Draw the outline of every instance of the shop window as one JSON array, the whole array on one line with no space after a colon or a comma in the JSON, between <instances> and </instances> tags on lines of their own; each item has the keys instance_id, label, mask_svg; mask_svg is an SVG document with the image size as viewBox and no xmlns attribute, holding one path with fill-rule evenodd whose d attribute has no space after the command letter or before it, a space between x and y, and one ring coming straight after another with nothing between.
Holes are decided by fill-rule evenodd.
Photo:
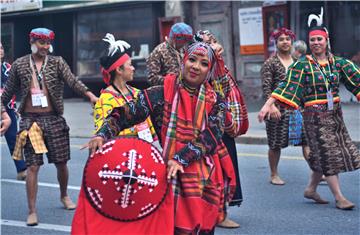
<instances>
[{"instance_id":1,"label":"shop window","mask_svg":"<svg viewBox=\"0 0 360 235\"><path fill-rule=\"evenodd\" d=\"M155 35L154 24L154 17L151 7L133 7L126 9L126 8L88 12L78 14L77 23L77 47L76 51L77 57L77 74L82 80L95 78L99 79L101 77L100 70L99 58L107 53L107 48L108 44L101 39L108 33L112 33L116 40L126 40L131 46L130 50L135 68L135 77L144 77L146 73L145 59L153 47Z\"/></svg>"}]
</instances>

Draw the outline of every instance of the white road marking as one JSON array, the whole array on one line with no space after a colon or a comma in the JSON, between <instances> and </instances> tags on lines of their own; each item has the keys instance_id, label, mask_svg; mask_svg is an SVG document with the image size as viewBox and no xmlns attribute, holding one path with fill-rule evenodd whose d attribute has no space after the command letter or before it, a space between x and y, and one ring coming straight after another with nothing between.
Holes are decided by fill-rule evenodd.
<instances>
[{"instance_id":1,"label":"white road marking","mask_svg":"<svg viewBox=\"0 0 360 235\"><path fill-rule=\"evenodd\" d=\"M268 155L264 154L248 153L241 153L239 152L237 153L239 157L253 157L268 158ZM281 159L292 160L306 160L302 157L290 156L281 156Z\"/></svg>"},{"instance_id":2,"label":"white road marking","mask_svg":"<svg viewBox=\"0 0 360 235\"><path fill-rule=\"evenodd\" d=\"M37 226L27 226L25 222L24 221L20 221L12 220L1 219L1 225L11 226L18 227L24 227L34 229L32 228L38 229L42 229L59 231L70 232L71 230L71 226L59 225L55 224L51 224L41 223L41 220Z\"/></svg>"},{"instance_id":3,"label":"white road marking","mask_svg":"<svg viewBox=\"0 0 360 235\"><path fill-rule=\"evenodd\" d=\"M25 184L25 181L21 181L10 179L1 179L1 182L10 183L21 184ZM39 182L38 185L41 186L55 188L59 188L59 185L58 184L54 184L50 183ZM69 189L76 190L80 190L81 187L77 186L73 186L69 185L68 188Z\"/></svg>"}]
</instances>

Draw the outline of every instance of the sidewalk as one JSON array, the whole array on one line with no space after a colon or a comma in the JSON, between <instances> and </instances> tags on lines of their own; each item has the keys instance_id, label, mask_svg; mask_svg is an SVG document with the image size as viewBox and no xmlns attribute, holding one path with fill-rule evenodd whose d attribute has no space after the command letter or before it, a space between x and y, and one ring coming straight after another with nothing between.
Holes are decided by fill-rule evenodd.
<instances>
[{"instance_id":1,"label":"sidewalk","mask_svg":"<svg viewBox=\"0 0 360 235\"><path fill-rule=\"evenodd\" d=\"M70 127L70 136L76 138L91 138L94 127L93 118L91 114L92 110L90 103L79 98L77 99L65 99L64 103L65 107L64 117L66 118L67 122ZM254 112L249 112L249 120L250 124L248 132L244 135L235 139L237 143L254 144L267 144L266 132L264 123L259 123L257 119L258 112L255 108L249 107L249 111L250 110ZM352 139L360 149L360 103L349 103L342 103L342 107L346 126Z\"/></svg>"}]
</instances>

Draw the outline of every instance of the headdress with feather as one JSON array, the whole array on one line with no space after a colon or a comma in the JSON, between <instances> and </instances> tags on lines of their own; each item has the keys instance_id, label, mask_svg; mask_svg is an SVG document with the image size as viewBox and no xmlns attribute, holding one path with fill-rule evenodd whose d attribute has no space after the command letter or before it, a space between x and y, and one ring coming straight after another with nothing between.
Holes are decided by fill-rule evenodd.
<instances>
[{"instance_id":1,"label":"headdress with feather","mask_svg":"<svg viewBox=\"0 0 360 235\"><path fill-rule=\"evenodd\" d=\"M116 41L114 36L109 33L108 32L102 40L108 43L109 43L108 51L107 56L100 58L101 68L102 73L104 82L109 86L111 77L110 72L114 71L117 68L124 64L130 57L126 52L131 46L127 42L122 40L118 40Z\"/></svg>"},{"instance_id":2,"label":"headdress with feather","mask_svg":"<svg viewBox=\"0 0 360 235\"><path fill-rule=\"evenodd\" d=\"M319 15L314 14L310 14L308 17L308 27L310 28L309 32L309 36L316 35L314 34L319 34L323 36L327 39L328 50L330 51L331 48L330 43L329 34L328 30L323 24L323 7L321 7L321 10ZM311 26L314 19L316 22L316 26L314 27Z\"/></svg>"}]
</instances>

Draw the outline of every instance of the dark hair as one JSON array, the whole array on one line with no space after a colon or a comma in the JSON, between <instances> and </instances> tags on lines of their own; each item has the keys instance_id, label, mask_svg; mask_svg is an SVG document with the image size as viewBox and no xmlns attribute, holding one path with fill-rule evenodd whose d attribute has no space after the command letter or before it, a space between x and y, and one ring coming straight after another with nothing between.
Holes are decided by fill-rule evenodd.
<instances>
[{"instance_id":1,"label":"dark hair","mask_svg":"<svg viewBox=\"0 0 360 235\"><path fill-rule=\"evenodd\" d=\"M100 65L106 70L110 68L112 64L114 64L120 57L126 53L122 53L118 51L112 56L108 56L108 55L100 57ZM109 73L110 75L110 84L114 81L116 72L115 70L114 70ZM120 67L122 69L125 67L122 65Z\"/></svg>"}]
</instances>

